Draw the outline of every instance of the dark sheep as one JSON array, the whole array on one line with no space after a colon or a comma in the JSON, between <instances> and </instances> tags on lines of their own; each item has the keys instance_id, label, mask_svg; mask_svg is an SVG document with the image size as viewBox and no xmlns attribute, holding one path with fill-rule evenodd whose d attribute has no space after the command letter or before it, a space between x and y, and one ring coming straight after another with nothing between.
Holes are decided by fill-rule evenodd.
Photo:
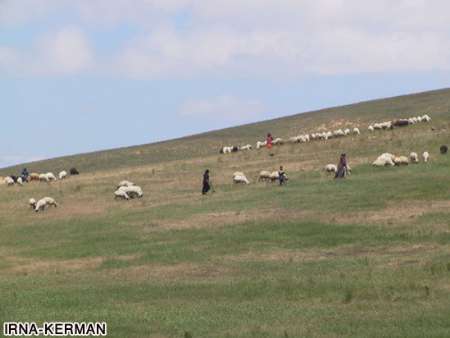
<instances>
[{"instance_id":1,"label":"dark sheep","mask_svg":"<svg viewBox=\"0 0 450 338\"><path fill-rule=\"evenodd\" d=\"M440 153L444 155L445 154L447 154L448 150L448 146L444 145L443 144L440 148Z\"/></svg>"},{"instance_id":2,"label":"dark sheep","mask_svg":"<svg viewBox=\"0 0 450 338\"><path fill-rule=\"evenodd\" d=\"M70 171L70 175L79 175L79 171L75 168L71 168Z\"/></svg>"},{"instance_id":3,"label":"dark sheep","mask_svg":"<svg viewBox=\"0 0 450 338\"><path fill-rule=\"evenodd\" d=\"M238 152L239 151L239 147L235 146L232 147L232 152Z\"/></svg>"},{"instance_id":4,"label":"dark sheep","mask_svg":"<svg viewBox=\"0 0 450 338\"><path fill-rule=\"evenodd\" d=\"M400 127L407 126L409 125L409 121L405 119L398 119L400 120L396 120L393 122L393 126L396 127Z\"/></svg>"}]
</instances>

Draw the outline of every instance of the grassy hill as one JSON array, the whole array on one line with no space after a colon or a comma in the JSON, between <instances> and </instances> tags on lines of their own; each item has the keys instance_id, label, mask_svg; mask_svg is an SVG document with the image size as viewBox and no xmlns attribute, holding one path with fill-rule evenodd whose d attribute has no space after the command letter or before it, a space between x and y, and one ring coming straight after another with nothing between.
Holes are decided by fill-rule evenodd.
<instances>
[{"instance_id":1,"label":"grassy hill","mask_svg":"<svg viewBox=\"0 0 450 338\"><path fill-rule=\"evenodd\" d=\"M426 113L441 121L448 122L446 117L450 116L450 89L434 91L366 102L301 114L253 124L220 130L169 141L151 144L65 157L25 164L31 169L38 172L62 170L75 166L84 172L93 172L99 170L139 166L160 163L175 160L188 159L207 156L217 153L219 148L224 145L255 144L257 140L263 140L268 131L279 137L293 136L302 132L309 133L316 131L320 127L335 128L344 126L346 122L366 129L369 123L397 117L408 117ZM23 165L10 168L0 169L0 175L7 175L13 172L19 172Z\"/></svg>"},{"instance_id":2,"label":"grassy hill","mask_svg":"<svg viewBox=\"0 0 450 338\"><path fill-rule=\"evenodd\" d=\"M0 186L0 321L107 321L110 337L368 337L446 337L450 331L450 157L439 155L439 145L450 144L450 90L443 90L328 109L204 134L167 142L50 160L27 165L31 170L39 171L78 167L83 175L52 183L31 183L21 187ZM359 126L363 134L329 141L289 145L274 148L272 157L266 149L220 156L217 150L221 144L254 143L270 131L277 136L286 137L323 128L335 129L344 126ZM380 153L387 151L398 154L430 152L431 162L393 168L373 168L370 164ZM412 116L427 113L433 118L432 123L373 133L366 131L369 123L392 118ZM132 180L144 189L144 198L132 201L115 201L111 193L122 178ZM336 163L341 152L347 152L353 172L346 180L336 181L321 170L326 163ZM284 187L256 181L259 170L275 170L280 164L285 166L291 181ZM52 196L60 203L60 207L36 214L27 207L28 199ZM208 196L200 195L201 173L210 167L216 192ZM230 176L235 170L244 171L252 183L247 186L233 185ZM19 168L6 168L1 174L15 172Z\"/></svg>"}]
</instances>

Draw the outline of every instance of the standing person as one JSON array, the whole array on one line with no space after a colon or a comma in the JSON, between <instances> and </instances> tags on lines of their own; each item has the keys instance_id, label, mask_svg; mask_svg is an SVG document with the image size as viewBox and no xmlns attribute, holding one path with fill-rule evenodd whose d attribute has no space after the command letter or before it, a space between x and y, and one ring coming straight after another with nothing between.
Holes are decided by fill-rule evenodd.
<instances>
[{"instance_id":1,"label":"standing person","mask_svg":"<svg viewBox=\"0 0 450 338\"><path fill-rule=\"evenodd\" d=\"M280 166L280 168L278 172L279 178L279 182L280 186L284 185L286 183L287 179L286 174L284 170L283 166Z\"/></svg>"},{"instance_id":2,"label":"standing person","mask_svg":"<svg viewBox=\"0 0 450 338\"><path fill-rule=\"evenodd\" d=\"M273 138L271 134L272 133L268 133L266 139L266 147L269 149L271 149L273 144Z\"/></svg>"},{"instance_id":3,"label":"standing person","mask_svg":"<svg viewBox=\"0 0 450 338\"><path fill-rule=\"evenodd\" d=\"M209 169L208 169L204 172L203 177L203 183L202 194L204 195L208 193L208 192L211 188L210 184Z\"/></svg>"},{"instance_id":4,"label":"standing person","mask_svg":"<svg viewBox=\"0 0 450 338\"><path fill-rule=\"evenodd\" d=\"M347 174L347 168L348 170L347 164L347 160L346 155L347 154L343 153L340 158L335 178L345 178L345 177Z\"/></svg>"},{"instance_id":5,"label":"standing person","mask_svg":"<svg viewBox=\"0 0 450 338\"><path fill-rule=\"evenodd\" d=\"M21 178L22 176L23 181L28 181L29 173L27 169L28 168L24 168L21 173Z\"/></svg>"}]
</instances>

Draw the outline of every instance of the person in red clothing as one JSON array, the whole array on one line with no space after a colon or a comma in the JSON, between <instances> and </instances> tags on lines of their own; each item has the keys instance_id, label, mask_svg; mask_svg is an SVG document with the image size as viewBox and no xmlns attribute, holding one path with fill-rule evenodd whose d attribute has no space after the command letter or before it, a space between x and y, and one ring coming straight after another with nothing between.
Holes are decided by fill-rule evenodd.
<instances>
[{"instance_id":1,"label":"person in red clothing","mask_svg":"<svg viewBox=\"0 0 450 338\"><path fill-rule=\"evenodd\" d=\"M267 135L266 142L266 147L269 149L271 149L273 144L272 145L273 141L273 138L271 134L272 133L268 133Z\"/></svg>"}]
</instances>

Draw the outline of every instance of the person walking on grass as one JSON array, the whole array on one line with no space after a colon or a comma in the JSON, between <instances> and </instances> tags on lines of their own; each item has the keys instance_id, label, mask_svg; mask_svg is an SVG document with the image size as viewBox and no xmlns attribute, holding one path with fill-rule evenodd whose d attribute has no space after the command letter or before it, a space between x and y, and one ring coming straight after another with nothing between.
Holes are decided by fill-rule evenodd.
<instances>
[{"instance_id":1,"label":"person walking on grass","mask_svg":"<svg viewBox=\"0 0 450 338\"><path fill-rule=\"evenodd\" d=\"M345 178L347 174L347 170L348 170L346 154L344 153L342 154L341 154L338 166L337 171L335 175L335 179L340 178Z\"/></svg>"},{"instance_id":2,"label":"person walking on grass","mask_svg":"<svg viewBox=\"0 0 450 338\"><path fill-rule=\"evenodd\" d=\"M272 133L268 133L266 139L266 145L267 149L271 149L273 145L273 138L271 134Z\"/></svg>"},{"instance_id":3,"label":"person walking on grass","mask_svg":"<svg viewBox=\"0 0 450 338\"><path fill-rule=\"evenodd\" d=\"M208 169L204 172L203 177L203 183L202 194L205 195L208 193L211 188L210 181L209 173L209 169Z\"/></svg>"},{"instance_id":4,"label":"person walking on grass","mask_svg":"<svg viewBox=\"0 0 450 338\"><path fill-rule=\"evenodd\" d=\"M280 166L280 168L278 172L279 180L279 185L281 186L285 184L287 180L286 174L284 170L283 166Z\"/></svg>"}]
</instances>

